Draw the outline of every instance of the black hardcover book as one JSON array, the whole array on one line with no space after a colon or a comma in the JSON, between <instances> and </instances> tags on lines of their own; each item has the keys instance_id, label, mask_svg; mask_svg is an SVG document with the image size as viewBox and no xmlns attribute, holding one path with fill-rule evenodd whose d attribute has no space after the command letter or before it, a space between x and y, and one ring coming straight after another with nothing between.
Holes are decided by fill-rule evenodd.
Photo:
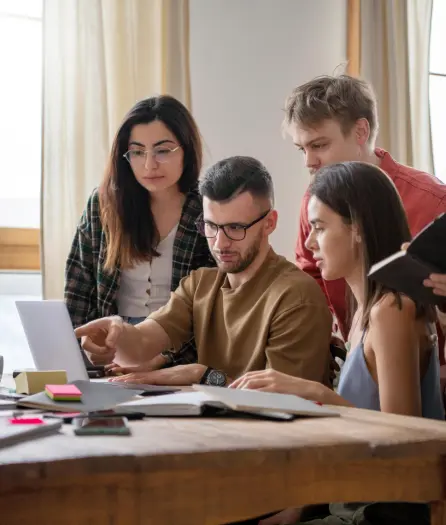
<instances>
[{"instance_id":1,"label":"black hardcover book","mask_svg":"<svg viewBox=\"0 0 446 525\"><path fill-rule=\"evenodd\" d=\"M446 302L446 298L434 294L432 289L423 286L423 281L429 278L430 274L435 273L446 274L446 214L443 213L421 231L412 241L406 251L402 250L373 265L368 274L371 279L381 283L392 289L404 293L415 301L444 306Z\"/></svg>"}]
</instances>

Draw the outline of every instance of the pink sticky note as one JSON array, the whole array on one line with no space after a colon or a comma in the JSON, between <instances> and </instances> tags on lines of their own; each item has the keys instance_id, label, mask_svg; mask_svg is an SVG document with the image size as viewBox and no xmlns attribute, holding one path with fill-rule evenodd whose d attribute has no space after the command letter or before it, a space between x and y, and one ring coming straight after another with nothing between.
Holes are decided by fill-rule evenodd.
<instances>
[{"instance_id":1,"label":"pink sticky note","mask_svg":"<svg viewBox=\"0 0 446 525\"><path fill-rule=\"evenodd\" d=\"M45 388L46 391L54 396L81 396L82 392L74 385L70 384L66 384L64 385L46 385Z\"/></svg>"},{"instance_id":2,"label":"pink sticky note","mask_svg":"<svg viewBox=\"0 0 446 525\"><path fill-rule=\"evenodd\" d=\"M37 425L42 424L44 423L43 419L39 418L10 418L8 420L10 424L21 425L19 424L28 425Z\"/></svg>"}]
</instances>

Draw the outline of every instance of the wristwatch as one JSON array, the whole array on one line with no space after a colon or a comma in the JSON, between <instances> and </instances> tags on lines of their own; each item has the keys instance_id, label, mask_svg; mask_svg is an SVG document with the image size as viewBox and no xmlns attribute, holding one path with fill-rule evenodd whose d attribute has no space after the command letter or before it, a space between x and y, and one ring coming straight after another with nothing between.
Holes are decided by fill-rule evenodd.
<instances>
[{"instance_id":1,"label":"wristwatch","mask_svg":"<svg viewBox=\"0 0 446 525\"><path fill-rule=\"evenodd\" d=\"M208 367L204 373L200 381L200 384L215 386L224 387L227 382L227 377L225 373L221 371Z\"/></svg>"},{"instance_id":2,"label":"wristwatch","mask_svg":"<svg viewBox=\"0 0 446 525\"><path fill-rule=\"evenodd\" d=\"M166 359L166 363L163 366L163 368L167 368L173 366L174 362L174 360L173 353L169 351L164 351L160 354Z\"/></svg>"}]
</instances>

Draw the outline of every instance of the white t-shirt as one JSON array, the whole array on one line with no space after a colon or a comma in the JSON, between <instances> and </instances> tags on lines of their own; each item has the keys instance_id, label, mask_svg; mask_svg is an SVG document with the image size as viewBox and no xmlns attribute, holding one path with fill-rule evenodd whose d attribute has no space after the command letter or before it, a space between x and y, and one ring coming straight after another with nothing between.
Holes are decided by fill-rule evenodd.
<instances>
[{"instance_id":1,"label":"white t-shirt","mask_svg":"<svg viewBox=\"0 0 446 525\"><path fill-rule=\"evenodd\" d=\"M172 273L172 269L173 247L178 227L178 223L163 240L157 245L157 251L161 254L150 262L142 263L136 265L130 269L121 270L121 279L117 297L118 312L120 316L131 317L146 317L166 304L170 297Z\"/></svg>"}]
</instances>

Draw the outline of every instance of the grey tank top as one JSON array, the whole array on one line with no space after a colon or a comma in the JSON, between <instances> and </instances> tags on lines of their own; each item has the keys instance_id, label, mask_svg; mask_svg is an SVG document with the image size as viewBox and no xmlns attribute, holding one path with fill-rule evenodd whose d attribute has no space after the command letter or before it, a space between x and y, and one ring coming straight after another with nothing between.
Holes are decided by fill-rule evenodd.
<instances>
[{"instance_id":1,"label":"grey tank top","mask_svg":"<svg viewBox=\"0 0 446 525\"><path fill-rule=\"evenodd\" d=\"M364 339L365 333L363 333L360 342L356 348L351 350L342 368L337 389L337 393L356 407L380 411L379 389L368 369L364 354ZM421 383L422 417L434 419L444 420L444 408L440 385L440 367L438 349L437 336L431 334L432 344L428 366Z\"/></svg>"}]
</instances>

